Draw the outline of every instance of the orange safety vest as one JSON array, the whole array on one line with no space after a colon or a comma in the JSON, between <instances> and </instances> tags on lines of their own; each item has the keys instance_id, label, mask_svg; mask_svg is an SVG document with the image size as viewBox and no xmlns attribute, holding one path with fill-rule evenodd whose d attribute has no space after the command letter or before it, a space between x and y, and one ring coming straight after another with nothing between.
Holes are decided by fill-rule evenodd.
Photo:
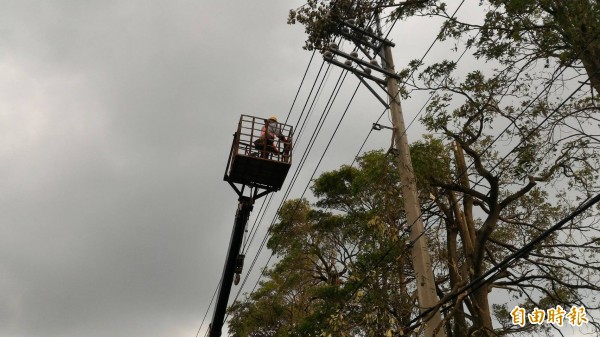
<instances>
[{"instance_id":1,"label":"orange safety vest","mask_svg":"<svg viewBox=\"0 0 600 337\"><path fill-rule=\"evenodd\" d=\"M268 137L266 137L267 131L267 126L263 126L261 132L261 136L259 137L269 139L274 139L276 135L273 131L274 130L269 130L268 135Z\"/></svg>"}]
</instances>

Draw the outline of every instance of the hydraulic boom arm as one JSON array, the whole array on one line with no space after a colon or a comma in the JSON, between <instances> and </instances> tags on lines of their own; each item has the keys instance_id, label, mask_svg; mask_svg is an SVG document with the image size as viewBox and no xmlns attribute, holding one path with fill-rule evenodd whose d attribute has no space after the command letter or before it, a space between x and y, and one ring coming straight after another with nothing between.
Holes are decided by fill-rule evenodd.
<instances>
[{"instance_id":1,"label":"hydraulic boom arm","mask_svg":"<svg viewBox=\"0 0 600 337\"><path fill-rule=\"evenodd\" d=\"M230 293L233 281L238 257L242 243L244 231L246 227L249 217L253 207L254 199L244 196L240 196L235 219L235 223L230 241L229 248L223 272L222 278L210 328L209 337L220 337L222 333L222 327L224 323L224 319Z\"/></svg>"}]
</instances>

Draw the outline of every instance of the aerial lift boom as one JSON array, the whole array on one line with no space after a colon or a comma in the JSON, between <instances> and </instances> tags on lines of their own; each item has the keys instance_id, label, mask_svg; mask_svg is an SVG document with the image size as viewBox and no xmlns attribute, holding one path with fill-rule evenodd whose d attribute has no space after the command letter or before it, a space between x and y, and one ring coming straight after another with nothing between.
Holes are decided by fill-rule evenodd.
<instances>
[{"instance_id":1,"label":"aerial lift boom","mask_svg":"<svg viewBox=\"0 0 600 337\"><path fill-rule=\"evenodd\" d=\"M273 141L268 148L265 142L257 142L267 123L264 119L250 116L242 115L235 134L224 178L229 183L239 196L234 226L232 232L225 264L218 292L218 296L209 330L209 337L220 337L225 319L225 314L234 278L238 282L242 271L244 255L240 254L244 234L255 200L272 192L278 191L281 187L291 165L292 151L292 126L276 123L284 137Z\"/></svg>"},{"instance_id":2,"label":"aerial lift boom","mask_svg":"<svg viewBox=\"0 0 600 337\"><path fill-rule=\"evenodd\" d=\"M230 241L229 248L222 276L220 286L210 329L210 337L217 337L221 336L221 332L224 321L225 313L235 274L237 261L241 261L238 257L242 243L244 232L254 203L253 199L249 197L241 196L239 200L238 208L236 213L235 222Z\"/></svg>"}]
</instances>

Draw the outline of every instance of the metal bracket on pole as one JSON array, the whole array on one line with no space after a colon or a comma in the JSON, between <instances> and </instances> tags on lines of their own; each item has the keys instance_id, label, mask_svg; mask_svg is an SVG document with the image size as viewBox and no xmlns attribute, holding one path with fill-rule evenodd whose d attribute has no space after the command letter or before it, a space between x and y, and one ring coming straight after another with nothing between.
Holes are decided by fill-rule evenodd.
<instances>
[{"instance_id":1,"label":"metal bracket on pole","mask_svg":"<svg viewBox=\"0 0 600 337\"><path fill-rule=\"evenodd\" d=\"M422 311L434 306L438 300L435 288L434 276L431 266L431 258L427 249L427 238L423 236L424 228L415 178L410 157L410 152L399 95L399 84L400 78L395 72L391 49L396 45L383 37L378 13L376 13L377 32L367 31L359 27L352 21L340 21L340 29L339 34L356 43L361 51L370 58L371 62L359 59L357 51L350 54L339 51L337 45L333 45L323 54L326 61L352 72L364 83L364 79L369 79L384 87L389 99L389 106L371 87L367 86L384 105L389 108L392 119L393 128L383 126L379 124L373 124L373 129L380 130L384 128L393 130L392 142L387 154L395 155L399 162L402 191L407 221L412 224L410 230L410 238L414 243L411 249L411 253L415 274L420 281L417 285L417 294L419 306ZM438 329L443 323L440 312L435 312L425 319L424 327L426 337L446 337L445 329ZM371 70L377 71L385 76L385 80L371 75ZM334 54L346 58L345 63L334 59ZM381 68L374 61L375 56L381 57ZM363 70L358 69L352 66L352 62L357 63ZM373 49L374 58L364 49Z\"/></svg>"},{"instance_id":2,"label":"metal bracket on pole","mask_svg":"<svg viewBox=\"0 0 600 337\"><path fill-rule=\"evenodd\" d=\"M353 42L358 45L364 45L376 51L381 49L381 47L363 39L359 36L350 34L350 33L341 30L340 34Z\"/></svg>"},{"instance_id":3,"label":"metal bracket on pole","mask_svg":"<svg viewBox=\"0 0 600 337\"><path fill-rule=\"evenodd\" d=\"M338 21L343 26L340 32L341 35L354 42L359 50L372 60L369 62L358 58L358 53L354 52L349 54L339 50L336 44L329 45L330 47L324 54L325 61L347 70L355 74L358 78L368 89L382 104L386 109L390 108L388 102L379 95L364 79L368 79L376 83L381 89L385 91L389 78L400 80L400 76L381 67L374 61L374 57L381 53L383 46L394 46L395 44L388 40L380 37L372 32L366 31L349 21ZM384 79L371 75L372 70L381 74L386 77ZM342 62L334 59L334 54L344 58L348 61ZM351 62L355 62L361 69L352 66ZM374 56L366 49L373 49ZM379 42L378 46L372 42Z\"/></svg>"},{"instance_id":4,"label":"metal bracket on pole","mask_svg":"<svg viewBox=\"0 0 600 337\"><path fill-rule=\"evenodd\" d=\"M340 56L353 61L361 65L381 73L389 77L395 78L398 80L402 79L398 75L392 72L388 71L377 65L375 65L371 63L358 58L350 54L343 52L338 49L330 48L329 50L333 53Z\"/></svg>"},{"instance_id":5,"label":"metal bracket on pole","mask_svg":"<svg viewBox=\"0 0 600 337\"><path fill-rule=\"evenodd\" d=\"M386 81L382 79L376 77L354 68L351 66L338 61L332 58L329 58L326 56L324 57L325 61L329 62L337 66L345 69L351 71L351 72L363 77L367 78L375 82L385 85Z\"/></svg>"},{"instance_id":6,"label":"metal bracket on pole","mask_svg":"<svg viewBox=\"0 0 600 337\"><path fill-rule=\"evenodd\" d=\"M387 45L391 47L395 47L394 43L377 35L370 32L366 31L350 22L346 21L341 21L342 24L347 26L369 37L378 41L383 44Z\"/></svg>"},{"instance_id":7,"label":"metal bracket on pole","mask_svg":"<svg viewBox=\"0 0 600 337\"><path fill-rule=\"evenodd\" d=\"M383 104L386 109L389 109L390 107L388 103L367 83L360 75L355 73L355 74L357 77L377 99Z\"/></svg>"},{"instance_id":8,"label":"metal bracket on pole","mask_svg":"<svg viewBox=\"0 0 600 337\"><path fill-rule=\"evenodd\" d=\"M392 127L382 125L377 123L373 123L372 129L378 131L383 129L387 129L394 130L394 128Z\"/></svg>"}]
</instances>

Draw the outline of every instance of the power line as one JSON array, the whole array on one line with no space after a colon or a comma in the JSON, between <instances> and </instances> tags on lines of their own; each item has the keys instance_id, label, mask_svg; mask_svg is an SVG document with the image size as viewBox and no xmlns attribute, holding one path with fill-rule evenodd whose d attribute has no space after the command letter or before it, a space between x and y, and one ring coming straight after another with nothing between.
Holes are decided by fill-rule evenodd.
<instances>
[{"instance_id":1,"label":"power line","mask_svg":"<svg viewBox=\"0 0 600 337\"><path fill-rule=\"evenodd\" d=\"M436 39L430 46L421 60L422 61L430 51L433 46L437 41L437 37ZM260 253L260 251L264 245L265 241L266 243L266 238L267 236L265 236L265 239L264 239L260 249L259 248L259 252L256 257L252 264L251 269L254 265L254 261L255 263L256 259ZM305 160L306 158L304 155L302 159L301 158L301 162L302 164ZM297 176L292 180L292 184L289 185L292 186L295 182L295 178L297 178ZM364 145L369 136L368 137L367 135L367 139L366 138L364 143L363 141L363 147ZM385 112L386 111L384 111L378 120L382 117ZM457 12L459 7L462 6L462 2L457 9ZM309 149L312 148L312 145L310 145ZM394 21L394 24L391 26L393 27L395 23ZM371 132L369 132L369 135L370 135ZM275 219L274 217L273 222ZM464 0L463 0L463 4L464 2ZM391 32L391 27L390 30ZM389 36L389 31L388 34ZM354 94L353 97L354 99ZM362 145L361 148L362 150ZM314 177L314 172L313 175ZM241 292L241 287L240 290ZM239 291L238 294L239 296ZM237 300L237 295L236 298ZM397 94L399 94L398 92ZM305 153L307 153L306 151ZM266 234L268 235L268 233ZM358 87L357 88L358 90ZM352 99L351 100L352 102ZM306 104L305 105L306 107ZM304 112L304 109L303 110ZM321 125L322 127L322 124ZM319 129L320 131L320 128ZM336 130L337 132L337 129ZM313 134L314 136L314 133ZM334 134L335 136L335 133ZM320 162L319 163L320 165ZM298 170L297 171L298 173ZM310 182L309 183L310 185ZM308 188L308 185L307 186ZM306 192L306 189L305 190ZM304 196L304 193L303 194ZM282 202L283 204L283 201ZM270 261L270 258L269 259ZM268 262L267 263L268 265ZM245 283L245 280L244 281Z\"/></svg>"},{"instance_id":2,"label":"power line","mask_svg":"<svg viewBox=\"0 0 600 337\"><path fill-rule=\"evenodd\" d=\"M305 80L311 64L316 53L314 50L309 61L308 66L307 66L302 79L299 86L290 108L290 109L286 117L284 124L287 124L287 122L290 116L297 99L301 90L303 84Z\"/></svg>"},{"instance_id":3,"label":"power line","mask_svg":"<svg viewBox=\"0 0 600 337\"><path fill-rule=\"evenodd\" d=\"M331 96L330 99L327 103L325 109L327 112L325 115L322 115L317 124L317 128L309 140L309 144L305 150L300 161L300 163L297 167L293 175L292 182L288 186L283 199L285 201L289 195L291 189L294 185L304 165L316 138L320 131L330 110L330 108L328 112L327 110L327 106L330 106L331 100ZM314 109L313 108L316 99L320 92L321 86L320 86L315 97L307 115L305 121L307 120ZM334 88L334 93L337 87L338 94L341 88L340 81L342 74L340 74L340 78L336 84ZM267 205L267 209L270 204L271 200L273 196L271 194ZM261 217L261 222L266 212L266 208L264 213L263 211L263 217ZM252 240L251 238L249 245L253 240L255 235L252 235ZM325 75L322 79L325 80ZM279 207L281 207L282 201ZM328 67L327 71L330 69ZM256 234L256 231L253 233ZM344 78L345 80L345 73Z\"/></svg>"},{"instance_id":4,"label":"power line","mask_svg":"<svg viewBox=\"0 0 600 337\"><path fill-rule=\"evenodd\" d=\"M300 166L299 167L296 171L288 188L284 197L281 202L279 207L278 210L283 204L290 192L292 187L295 183L300 171L304 164L306 160L308 154L312 148L313 144L314 146L314 140L313 143L309 142L309 145L306 150L302 157ZM268 236L268 232L267 232L259 249L259 251L255 257L255 258L250 269L252 269L256 260L262 249L265 243ZM317 123L316 135L317 134L318 134L323 124L321 123ZM308 100L307 100L302 111L303 111L301 115L298 120L298 122L299 122L305 109L308 102ZM328 103L325 109L327 111L327 115L331 109L331 107L334 103L332 101L328 111L327 108ZM308 118L308 115L303 124L302 123L301 129L304 130L304 124ZM314 106L314 99L312 105L311 103L311 108L309 108L309 116L312 109L313 104ZM275 216L271 224L270 229L274 223L276 215ZM351 103L356 93L356 91L355 92L350 101ZM374 18L375 18L375 14L374 14L371 19L371 23ZM269 263L270 259L270 257L268 262L267 260L267 264ZM343 76L345 80L345 76L347 73ZM337 93L336 92L335 97L337 97ZM313 132L313 137L315 134L315 132ZM321 115L321 118L323 118L323 115ZM313 139L312 135L310 139ZM320 164L320 161L318 166L317 164L317 168ZM320 86L318 90L319 92L320 88ZM317 94L316 96L315 94L315 100L316 98ZM247 274L248 276L249 272L249 270ZM358 90L358 86L357 88L356 90ZM334 87L334 91L335 93L335 89ZM339 94L339 90L338 88L338 92ZM373 1L376 2L377 0ZM326 70L329 70L329 66L328 69ZM304 195L304 194L305 193L301 194ZM339 83L339 78L338 81ZM341 84L340 87L341 89ZM309 96L310 98L310 93ZM331 101L331 96L330 99ZM337 127L336 130L337 132ZM334 134L335 136L335 131ZM309 183L310 185L310 180ZM245 284L245 279L244 282ZM241 287L240 290L241 292Z\"/></svg>"},{"instance_id":5,"label":"power line","mask_svg":"<svg viewBox=\"0 0 600 337\"><path fill-rule=\"evenodd\" d=\"M304 166L307 157L310 152L327 117L328 116L334 101L341 88L340 80L344 81L343 80L347 74L347 72L342 72L336 84L337 94L334 89L335 95L332 95L325 108L324 114L322 114L316 128L310 138L309 143L303 154L302 158L299 165L297 167L292 180L287 189L277 210L279 210L289 195L293 186L295 185L297 177ZM265 243L268 235L268 232L263 240L263 244L261 246L261 250ZM275 221L276 215L273 219L269 228L271 228ZM344 76L342 79L342 74Z\"/></svg>"},{"instance_id":6,"label":"power line","mask_svg":"<svg viewBox=\"0 0 600 337\"><path fill-rule=\"evenodd\" d=\"M330 100L326 106L326 113L321 115L321 119L319 121L318 126L313 133L310 140L309 139L309 144L306 148L300 163L295 172L294 177L288 187L280 204L277 209L278 212L284 202L287 198L291 190L295 183L299 173L303 167L306 161L308 154L311 150L320 131L328 115L331 110ZM275 215L267 232L264 237L262 242L254 259L246 274L246 278L247 278L254 266L263 248L266 243L270 229L273 225L277 216ZM342 86L337 87L343 75L348 73L346 72L341 73L336 86L338 89L337 93ZM241 288L240 286L240 292L243 287L243 283ZM327 105L330 107L328 110ZM334 96L337 97L337 94Z\"/></svg>"},{"instance_id":7,"label":"power line","mask_svg":"<svg viewBox=\"0 0 600 337\"><path fill-rule=\"evenodd\" d=\"M297 130L299 129L297 137L294 137L294 147L297 147L300 142L305 124L310 117L315 107L315 103L321 95L323 85L327 80L330 73L330 67L328 66L324 74L318 87L310 107L309 106L308 112L301 126ZM310 91L299 117L298 122L299 123L303 116L310 98L311 97L324 65L326 63L323 61L321 65L313 83ZM270 194L268 198L268 202L267 206L261 216L258 225L261 223L273 197L273 194ZM257 231L251 232L251 237L250 241L248 245L250 245L253 240L258 229L258 226L253 226L253 230L255 227ZM290 184L288 184L288 188L285 193L285 195L288 195L291 188ZM298 172L299 170L297 165L294 177ZM288 117L286 117L286 122L290 116L288 113ZM321 120L316 124L320 125ZM260 210L258 214L260 215ZM311 142L309 139L309 143ZM312 62L312 56L311 59Z\"/></svg>"},{"instance_id":8,"label":"power line","mask_svg":"<svg viewBox=\"0 0 600 337\"><path fill-rule=\"evenodd\" d=\"M312 63L315 54L314 51L308 63L303 77L301 81L295 97L290 108L290 111L286 118L286 122L290 115L292 110L304 82L309 69ZM197 333L196 336L197 337L208 314L211 306L217 293L222 281L222 278L218 283L210 303L205 314ZM314 83L311 89L311 93L314 88ZM269 204L271 200L272 196L270 195ZM322 61L321 70L324 63ZM263 204L264 206L264 199ZM208 329L207 332L208 335ZM264 212L263 215L264 217Z\"/></svg>"},{"instance_id":9,"label":"power line","mask_svg":"<svg viewBox=\"0 0 600 337\"><path fill-rule=\"evenodd\" d=\"M299 94L300 90L308 72L308 68L309 68L313 58L315 54L315 52L313 52L313 53L310 60L300 85L293 102L287 117L286 118L286 124L288 119L289 118L294 105ZM249 243L247 244L249 245L254 237L254 235L252 235L252 238L251 238ZM269 201L267 205L267 209L270 203L271 199L269 199ZM210 310L210 303L209 306L207 310L207 314L208 314L208 310ZM311 91L311 93L314 88L314 83ZM217 286L217 290L214 292L218 291L219 287L220 286ZM299 118L299 120L301 119L302 115L302 113ZM322 123L320 128L319 126L319 132L322 125L323 125ZM198 331L201 329L202 325L201 325ZM253 263L254 266L254 262L257 260L255 258L255 260ZM240 287L240 292L242 288L243 287ZM337 93L335 95L337 98ZM316 97L318 95L315 95L315 99ZM312 145L309 147L312 148ZM322 65L323 65L322 63L321 67L322 69ZM309 93L309 97L310 99L310 95ZM301 134L301 130L302 130L301 128L300 132ZM263 204L264 206L264 202L263 200ZM220 284L222 281L218 283ZM354 98L354 97L355 96L351 97ZM310 152L310 151L311 150L307 151ZM320 69L319 72L321 71ZM335 93L335 88L334 91ZM339 94L339 89L338 92ZM313 103L314 105L314 100ZM306 108L306 103L305 106ZM337 127L336 130L337 132ZM290 188L291 190L291 185ZM266 213L266 208L265 211ZM263 215L264 217L264 212ZM255 227L254 225L253 228ZM262 245L261 248L262 250ZM260 250L259 253L260 255ZM258 253L257 256L258 258ZM329 67L328 68L329 70ZM317 77L318 79L318 76ZM344 77L345 79L345 76ZM358 90L358 87L357 88ZM333 96L333 93L332 94ZM330 98L331 100L331 97ZM308 100L307 101L308 103ZM332 103L333 105L333 102ZM330 108L331 110L331 107ZM304 109L303 110L304 112ZM344 114L345 116L345 113ZM306 119L305 120L306 122ZM339 127L339 124L338 125ZM318 132L317 133L318 135ZM314 136L314 133L313 134ZM334 134L335 136L335 133ZM313 143L314 145L314 142ZM262 206L261 207L262 209ZM261 218L262 220L262 217ZM256 222L255 223L256 225ZM245 280L244 281L245 283ZM239 296L239 293L238 294ZM213 297L214 299L214 296ZM237 299L237 296L236 297ZM211 302L212 304L212 301ZM206 318L206 315L205 316Z\"/></svg>"},{"instance_id":10,"label":"power line","mask_svg":"<svg viewBox=\"0 0 600 337\"><path fill-rule=\"evenodd\" d=\"M339 89L341 88L341 83L338 88L338 89L336 93L334 88L334 93L332 93L332 97L330 97L330 100L328 104L330 104L329 109L327 112L327 115L331 109L331 107L335 98L334 97L332 101L332 98L335 92L335 97L337 97L337 93L339 93ZM324 119L320 124L320 125L316 133L314 132L312 138L311 136L311 141L309 141L311 144L314 144L314 140L312 139L316 138L322 127L324 122ZM261 250L264 245L265 241L264 239L260 249L257 255L251 266L245 279L244 280L244 284L246 280L249 273L252 269ZM241 288L240 286L240 293L243 286L244 285L243 283ZM311 145L308 151L309 153L312 146L312 145ZM289 189L288 187L288 192L291 187L291 185ZM339 84L339 79L338 82ZM239 296L239 291L238 294Z\"/></svg>"},{"instance_id":11,"label":"power line","mask_svg":"<svg viewBox=\"0 0 600 337\"><path fill-rule=\"evenodd\" d=\"M214 292L210 302L207 310L203 318L198 330L196 334L196 337L198 337L199 334L207 316L209 312L210 307L214 301L215 298L218 291L219 287L217 287ZM221 283L222 279L221 277L221 281L218 283ZM208 329L206 333L207 335L208 333Z\"/></svg>"},{"instance_id":12,"label":"power line","mask_svg":"<svg viewBox=\"0 0 600 337\"><path fill-rule=\"evenodd\" d=\"M313 172L309 181L305 187L300 199L302 198L308 189L308 185L309 186L325 156L346 114L360 86L360 82L356 88L344 112L341 117L320 158ZM265 234L265 239L261 245L261 251L266 241L267 236L268 238L268 232L266 236ZM265 266L266 267L271 259L273 255L273 253L269 258ZM258 281L257 281L252 291L256 288ZM235 300L239 296L240 292L237 293ZM269 229L270 230L274 223L272 223ZM264 268L261 274L261 276L264 272Z\"/></svg>"},{"instance_id":13,"label":"power line","mask_svg":"<svg viewBox=\"0 0 600 337\"><path fill-rule=\"evenodd\" d=\"M323 84L329 71L329 67L327 67L325 74L322 79L317 90L314 97L313 102L309 108L307 116L302 124L300 124L300 120L301 121L307 106L310 100L310 98L318 80L322 70L325 63L323 60L322 62L314 82L308 95L305 103L298 118L298 120L295 124L299 130L304 130L304 126L309 115L315 102L319 96L320 91ZM302 132L298 131L299 135Z\"/></svg>"},{"instance_id":14,"label":"power line","mask_svg":"<svg viewBox=\"0 0 600 337\"><path fill-rule=\"evenodd\" d=\"M369 132L369 135L370 135L371 132ZM369 136L367 136L367 140L368 138ZM363 147L364 145L365 143L363 143ZM517 145L518 146L521 144ZM362 150L362 145L361 148ZM366 138L365 141L366 142ZM463 0L463 2L464 2L464 1ZM462 5L462 4L461 3L461 5ZM428 51L429 53L429 50ZM466 51L466 50L465 49L465 51ZM464 53L463 54L464 56ZM461 55L461 57L462 57L462 56ZM459 58L459 60L460 60L460 59ZM385 113L385 112L384 111L384 113ZM381 118L381 117L380 116L380 118ZM415 116L415 118L416 118L416 117ZM414 119L413 120L414 122ZM412 125L412 122L411 123ZM410 126L410 125L409 124L409 126ZM509 125L509 127L510 127L510 126ZM485 152L485 151L484 150L484 152ZM511 152L512 152L512 151L511 150ZM509 154L510 154L510 153L509 152ZM237 297L236 296L236 298L237 298Z\"/></svg>"},{"instance_id":15,"label":"power line","mask_svg":"<svg viewBox=\"0 0 600 337\"><path fill-rule=\"evenodd\" d=\"M344 80L346 76L345 72L343 80L341 74L329 100L326 105L325 109L326 113L321 115L317 128L311 137L309 141L309 145L305 151L303 158L300 165L296 168L296 174L299 174L313 145L314 145L314 141L320 132L321 129L324 124L326 116L328 115L331 108L335 99L341 88L341 84ZM236 296L236 300L239 295L242 289L262 250L266 241L267 236L268 238L268 233L267 233L250 267L247 272L246 276L242 285ZM319 86L316 93L308 113L305 119L305 123L308 118L313 110L314 104L317 99L317 96L320 96L321 88L327 76L328 78L329 66ZM279 207L283 204L295 182L295 178L292 182L288 187L286 194ZM308 102L310 99L310 94L306 101ZM274 217L271 226L272 226L275 220ZM306 107L305 103L303 110L304 111ZM266 211L266 209L263 213L263 217ZM254 237L252 234L252 241ZM271 200L269 199L269 205ZM318 76L315 82L316 83ZM329 109L326 107L329 106ZM314 90L314 83L313 88ZM312 88L311 91L312 94ZM262 216L261 219L262 222Z\"/></svg>"},{"instance_id":16,"label":"power line","mask_svg":"<svg viewBox=\"0 0 600 337\"><path fill-rule=\"evenodd\" d=\"M538 244L547 238L552 233L562 228L567 223L600 201L600 193L594 197L580 205L577 209L551 227L546 230L520 249L506 257L505 259L493 267L485 273L472 281L468 284L447 297L447 299L439 303L436 307L430 308L426 310L412 320L409 324L408 331L412 330L422 323L412 325L421 318L425 317L435 310L437 310L450 301L455 300L461 294L466 291L468 291L467 296L482 286L490 280L489 276L494 275L499 271L507 269L512 262L525 256ZM446 310L450 307L442 308L442 310Z\"/></svg>"},{"instance_id":17,"label":"power line","mask_svg":"<svg viewBox=\"0 0 600 337\"><path fill-rule=\"evenodd\" d=\"M584 82L564 100L540 123L523 139L525 139L532 135L536 129L540 127L546 121L574 96L585 84ZM490 172L494 170L501 163L509 157L511 153L515 151L525 140L520 140L522 141L510 150L490 171ZM426 310L410 322L414 322L419 319L427 316L432 310ZM489 146L484 149L482 153L486 151L498 140L500 136L498 136ZM466 173L473 164L472 164L455 179L459 179L462 175ZM464 199L464 196L461 196L460 200L458 200L450 206L453 207L459 202ZM476 183L475 187L485 178L481 177ZM503 134L507 129L511 125L509 125L500 133ZM529 107L529 106L523 110L522 114L517 117L517 118L521 116ZM440 305L447 303L450 299L440 303ZM464 291L456 292L456 296L457 296ZM483 284L483 283L479 285L480 288ZM540 97L541 93L536 98ZM413 327L409 330L411 330L415 327Z\"/></svg>"},{"instance_id":18,"label":"power line","mask_svg":"<svg viewBox=\"0 0 600 337\"><path fill-rule=\"evenodd\" d=\"M557 109L561 106L572 97L572 95L573 95L581 88L578 88L574 93L565 100ZM506 133L506 131L510 125L501 133L501 135L497 138L495 138L497 139L493 141L495 142L505 131ZM515 148L514 147L504 159L503 157L503 160L514 151L516 147ZM542 121L538 127L546 121L544 119L544 121ZM538 95L539 96L530 103L532 103L540 96ZM489 146L484 151L484 152L487 151L488 148L489 150ZM523 110L526 111L528 107ZM372 132L369 132L369 136L370 134ZM519 145L521 144L517 145L517 148ZM553 111L556 112L556 111L557 110ZM461 57L462 59L462 54ZM550 84L552 84L551 82ZM464 53L463 54L464 56ZM460 58L459 59L460 61ZM541 96L541 93L540 94ZM368 139L368 136L367 137ZM365 141L366 143L366 140ZM364 146L364 143L363 144Z\"/></svg>"}]
</instances>

